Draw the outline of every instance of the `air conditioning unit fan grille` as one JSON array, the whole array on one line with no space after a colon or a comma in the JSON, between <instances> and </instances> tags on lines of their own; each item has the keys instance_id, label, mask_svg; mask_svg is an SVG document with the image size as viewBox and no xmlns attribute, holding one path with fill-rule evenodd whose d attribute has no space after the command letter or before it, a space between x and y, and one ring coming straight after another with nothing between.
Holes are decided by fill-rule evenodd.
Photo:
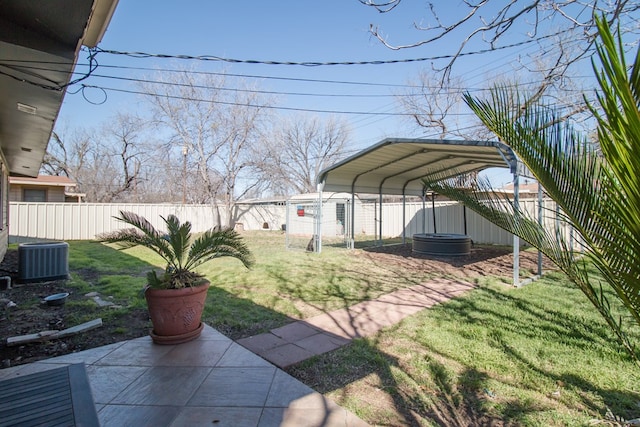
<instances>
[{"instance_id":1,"label":"air conditioning unit fan grille","mask_svg":"<svg viewBox=\"0 0 640 427\"><path fill-rule=\"evenodd\" d=\"M53 280L66 279L69 277L68 259L68 244L65 242L47 242L45 243L24 243L19 245L18 250L18 282L23 283L37 282Z\"/></svg>"}]
</instances>

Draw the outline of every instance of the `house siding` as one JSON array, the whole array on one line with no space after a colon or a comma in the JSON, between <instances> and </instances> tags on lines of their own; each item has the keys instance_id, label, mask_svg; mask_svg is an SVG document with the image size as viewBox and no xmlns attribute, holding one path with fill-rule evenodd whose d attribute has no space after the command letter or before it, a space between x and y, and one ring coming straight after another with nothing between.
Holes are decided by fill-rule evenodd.
<instances>
[{"instance_id":1,"label":"house siding","mask_svg":"<svg viewBox=\"0 0 640 427\"><path fill-rule=\"evenodd\" d=\"M9 183L8 170L3 153L0 150L0 261L4 258L8 247L9 239Z\"/></svg>"},{"instance_id":2,"label":"house siding","mask_svg":"<svg viewBox=\"0 0 640 427\"><path fill-rule=\"evenodd\" d=\"M46 203L61 203L66 201L65 196L65 191L64 187L43 186L39 186L29 185L27 186L19 184L12 184L10 187L10 192L9 201L22 202L24 201L24 189L35 190L45 190L46 194Z\"/></svg>"}]
</instances>

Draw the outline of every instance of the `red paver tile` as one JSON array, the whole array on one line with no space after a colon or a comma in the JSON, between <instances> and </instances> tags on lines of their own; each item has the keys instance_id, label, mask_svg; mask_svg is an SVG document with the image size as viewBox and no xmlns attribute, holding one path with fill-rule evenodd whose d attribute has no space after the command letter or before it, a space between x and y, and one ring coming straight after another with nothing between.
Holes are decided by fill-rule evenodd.
<instances>
[{"instance_id":1,"label":"red paver tile","mask_svg":"<svg viewBox=\"0 0 640 427\"><path fill-rule=\"evenodd\" d=\"M316 355L319 355L331 351L348 344L351 340L339 337L326 333L318 333L318 334L299 340L294 344Z\"/></svg>"},{"instance_id":2,"label":"red paver tile","mask_svg":"<svg viewBox=\"0 0 640 427\"><path fill-rule=\"evenodd\" d=\"M270 331L273 334L290 343L292 343L296 341L319 333L319 330L307 324L303 321L298 321Z\"/></svg>"},{"instance_id":3,"label":"red paver tile","mask_svg":"<svg viewBox=\"0 0 640 427\"><path fill-rule=\"evenodd\" d=\"M274 348L263 353L260 355L270 362L281 368L284 368L310 358L316 354L292 344L285 344L285 345Z\"/></svg>"},{"instance_id":4,"label":"red paver tile","mask_svg":"<svg viewBox=\"0 0 640 427\"><path fill-rule=\"evenodd\" d=\"M270 333L265 333L254 336L237 340L237 343L250 350L261 355L264 352L273 348L287 344L287 342L276 336Z\"/></svg>"}]
</instances>

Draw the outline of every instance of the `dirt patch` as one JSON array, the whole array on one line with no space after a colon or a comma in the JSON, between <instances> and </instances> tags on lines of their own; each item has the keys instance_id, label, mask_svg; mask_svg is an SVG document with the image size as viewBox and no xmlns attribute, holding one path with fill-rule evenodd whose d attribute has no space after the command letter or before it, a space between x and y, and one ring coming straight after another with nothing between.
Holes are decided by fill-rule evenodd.
<instances>
[{"instance_id":1,"label":"dirt patch","mask_svg":"<svg viewBox=\"0 0 640 427\"><path fill-rule=\"evenodd\" d=\"M88 349L142 336L148 333L150 324L146 310L120 310L108 308L100 308L91 298L79 293L64 280L27 284L16 284L17 272L17 250L9 250L0 266L0 275L9 275L12 279L12 288L0 291L0 357L1 367L8 367ZM107 317L109 321L103 321L103 326L77 335L61 339L55 339L40 343L32 343L16 346L6 346L6 338L52 330L61 330L98 317L103 318ZM66 304L59 306L50 306L43 302L46 296L66 292L70 293ZM11 308L6 307L9 301L17 306ZM72 304L72 302L85 302L81 304Z\"/></svg>"},{"instance_id":2,"label":"dirt patch","mask_svg":"<svg viewBox=\"0 0 640 427\"><path fill-rule=\"evenodd\" d=\"M379 263L412 271L417 271L435 276L444 277L460 278L470 281L480 277L502 277L507 283L512 283L513 261L512 248L497 246L474 246L469 255L449 257L438 257L413 253L411 244L399 244L365 249L361 251L356 251L354 255L368 257ZM536 251L521 251L519 259L520 267L520 276L524 278L537 274L538 262L538 255ZM554 266L543 257L543 269L547 271Z\"/></svg>"}]
</instances>

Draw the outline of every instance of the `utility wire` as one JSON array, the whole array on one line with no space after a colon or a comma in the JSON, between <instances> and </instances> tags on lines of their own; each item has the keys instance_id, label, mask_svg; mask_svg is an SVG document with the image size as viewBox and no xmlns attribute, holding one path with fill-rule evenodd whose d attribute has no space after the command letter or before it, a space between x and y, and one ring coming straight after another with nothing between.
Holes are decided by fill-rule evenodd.
<instances>
[{"instance_id":1,"label":"utility wire","mask_svg":"<svg viewBox=\"0 0 640 427\"><path fill-rule=\"evenodd\" d=\"M380 94L315 93L258 90L244 89L193 84L177 83L160 80L156 80L100 74L92 72L91 77L134 82L166 85L228 91L294 96L358 98L394 97L401 96L417 97L429 95L424 93L411 92ZM403 85L348 81L322 80L303 79L282 77L258 76L252 75L206 72L200 72L180 70L155 69L140 67L130 67L99 65L100 68L151 70L162 72L187 72L191 74L197 74L259 78L295 81L304 81L355 85L401 87L425 90L439 90L440 86L416 85ZM463 92L487 92L489 88L476 88L448 87L446 91L440 90L438 94L444 95L457 94ZM32 66L20 66L21 70L27 69L43 71L59 71L51 68ZM513 85L518 87L541 84L541 80ZM0 62L0 66L13 67ZM578 89L571 89L567 91L582 91ZM74 73L79 74L86 75L83 73Z\"/></svg>"},{"instance_id":2,"label":"utility wire","mask_svg":"<svg viewBox=\"0 0 640 427\"><path fill-rule=\"evenodd\" d=\"M428 57L385 60L359 61L333 61L329 62L313 61L302 61L304 62L246 59L240 59L223 57L214 55L188 55L182 54L178 55L157 53L137 52L128 52L97 48L96 49L98 53L127 56L134 58L148 58L177 59L222 62L244 64L277 65L313 67L326 66L337 66L342 65L346 66L357 65L380 65L434 61L444 59L452 59L456 57L460 57L478 55L496 51L518 47L556 36L565 31L563 31L507 45L482 49L474 51L455 54L440 55Z\"/></svg>"},{"instance_id":3,"label":"utility wire","mask_svg":"<svg viewBox=\"0 0 640 427\"><path fill-rule=\"evenodd\" d=\"M96 48L92 48L88 50L89 70L80 77L70 81L65 84L61 84L40 74L31 72L26 72L19 66L13 66L5 64L0 64L0 66L10 69L14 73L18 73L30 75L31 77L52 83L50 84L44 84L0 70L0 74L11 78L17 81L48 90L60 92L70 86L78 83L88 78L98 67L98 63L95 58L97 53ZM54 70L59 72L68 73L64 70Z\"/></svg>"},{"instance_id":4,"label":"utility wire","mask_svg":"<svg viewBox=\"0 0 640 427\"><path fill-rule=\"evenodd\" d=\"M412 116L412 114L406 113L373 112L351 111L330 110L320 109L314 109L287 107L282 107L270 105L266 105L239 103L224 101L178 96L167 94L162 94L139 91L99 86L82 84L82 89L89 88L97 89L108 92L109 91L141 95L198 102L203 102L215 104L256 108L260 108L278 110L336 114L360 115L383 116Z\"/></svg>"},{"instance_id":5,"label":"utility wire","mask_svg":"<svg viewBox=\"0 0 640 427\"><path fill-rule=\"evenodd\" d=\"M394 97L394 94L336 94L318 93L296 92L273 91L250 89L242 89L217 86L204 85L172 82L159 80L155 80L132 78L105 75L93 74L93 77L125 81L173 86L213 90L251 93L275 95L300 96L319 97L358 97L365 98L388 97ZM403 94L403 96L423 96L417 92L416 94Z\"/></svg>"}]
</instances>

